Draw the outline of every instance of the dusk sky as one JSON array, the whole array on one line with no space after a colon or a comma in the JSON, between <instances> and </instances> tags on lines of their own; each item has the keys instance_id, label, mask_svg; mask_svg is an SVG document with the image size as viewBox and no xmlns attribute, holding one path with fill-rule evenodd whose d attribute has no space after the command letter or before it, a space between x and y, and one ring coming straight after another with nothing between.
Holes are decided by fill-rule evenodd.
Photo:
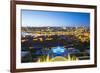
<instances>
[{"instance_id":1,"label":"dusk sky","mask_svg":"<svg viewBox=\"0 0 100 73\"><path fill-rule=\"evenodd\" d=\"M90 14L88 13L84 13L80 12L82 13L76 12L62 12L50 11L46 11L32 10L21 10L22 25L22 26L26 27L25 26L37 27L41 27L45 26L43 27L48 26L73 26L71 27L76 26L89 26L90 24Z\"/></svg>"}]
</instances>

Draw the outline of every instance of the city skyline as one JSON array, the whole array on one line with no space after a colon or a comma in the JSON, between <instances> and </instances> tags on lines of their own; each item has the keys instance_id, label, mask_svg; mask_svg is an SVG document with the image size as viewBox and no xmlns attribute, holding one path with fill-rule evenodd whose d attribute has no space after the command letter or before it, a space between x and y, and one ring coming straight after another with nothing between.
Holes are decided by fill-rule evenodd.
<instances>
[{"instance_id":1,"label":"city skyline","mask_svg":"<svg viewBox=\"0 0 100 73\"><path fill-rule=\"evenodd\" d=\"M55 11L46 11L32 10L21 10L22 25L22 27L30 26L31 27L47 27L48 26L53 27L57 26L55 27L78 27L83 26L81 27L85 26L88 26L89 28L90 24L90 14L88 13L72 12L63 12L57 11L59 12Z\"/></svg>"}]
</instances>

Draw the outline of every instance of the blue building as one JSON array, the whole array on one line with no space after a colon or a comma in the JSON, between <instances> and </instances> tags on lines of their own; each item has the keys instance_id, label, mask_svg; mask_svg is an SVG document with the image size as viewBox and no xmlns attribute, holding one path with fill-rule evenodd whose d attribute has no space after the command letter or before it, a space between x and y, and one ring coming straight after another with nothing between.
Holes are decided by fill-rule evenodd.
<instances>
[{"instance_id":1,"label":"blue building","mask_svg":"<svg viewBox=\"0 0 100 73\"><path fill-rule=\"evenodd\" d=\"M68 50L65 48L61 46L56 46L58 47L52 47L50 51L51 51L50 55L53 57L58 56L64 56L68 55Z\"/></svg>"}]
</instances>

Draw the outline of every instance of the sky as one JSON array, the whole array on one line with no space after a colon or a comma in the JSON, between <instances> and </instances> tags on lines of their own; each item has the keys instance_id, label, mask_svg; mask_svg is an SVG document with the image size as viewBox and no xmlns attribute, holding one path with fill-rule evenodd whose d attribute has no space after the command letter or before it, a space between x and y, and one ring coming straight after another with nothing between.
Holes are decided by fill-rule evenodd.
<instances>
[{"instance_id":1,"label":"sky","mask_svg":"<svg viewBox=\"0 0 100 73\"><path fill-rule=\"evenodd\" d=\"M80 12L82 13L78 12L67 12L53 11L46 11L32 10L21 10L21 17L22 23L22 27L26 27L26 26L30 27L28 26L33 27L44 27L49 26L53 27L54 26L59 26L57 27L62 26L60 27L65 26L63 27L71 26L72 27L77 26L81 27L79 26L88 26L89 28L90 24L90 13L84 13Z\"/></svg>"}]
</instances>

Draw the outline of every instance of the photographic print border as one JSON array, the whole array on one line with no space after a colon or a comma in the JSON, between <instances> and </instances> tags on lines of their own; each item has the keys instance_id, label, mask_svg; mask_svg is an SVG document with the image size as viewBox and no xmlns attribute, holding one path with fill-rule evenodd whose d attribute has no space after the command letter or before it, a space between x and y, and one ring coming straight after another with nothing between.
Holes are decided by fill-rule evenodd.
<instances>
[{"instance_id":1,"label":"photographic print border","mask_svg":"<svg viewBox=\"0 0 100 73\"><path fill-rule=\"evenodd\" d=\"M83 68L96 67L97 65L97 7L96 6L88 5L84 5L70 4L55 3L40 2L26 1L11 1L11 15L10 13L11 17L11 38L10 36L11 42L11 71L12 73L15 72L21 72L36 71L40 71L49 70L53 70L68 69ZM16 67L16 6L17 4L24 5L35 5L39 6L37 5L41 6L45 6L60 7L64 7L79 8L94 9L94 64L85 65L81 65L69 66L64 66L50 67L45 67L41 68L43 67L37 68L32 68L18 69Z\"/></svg>"}]
</instances>

